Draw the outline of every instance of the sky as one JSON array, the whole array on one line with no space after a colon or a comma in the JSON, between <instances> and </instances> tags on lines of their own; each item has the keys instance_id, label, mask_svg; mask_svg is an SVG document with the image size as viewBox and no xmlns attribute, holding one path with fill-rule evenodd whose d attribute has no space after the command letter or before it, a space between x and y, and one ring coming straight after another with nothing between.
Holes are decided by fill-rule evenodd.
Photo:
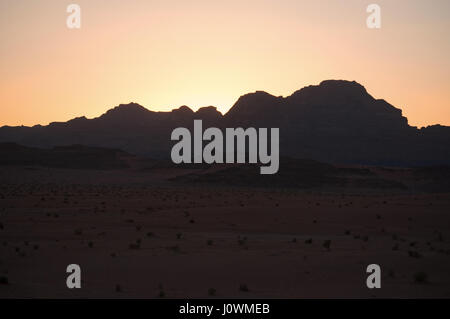
<instances>
[{"instance_id":1,"label":"sky","mask_svg":"<svg viewBox=\"0 0 450 319\"><path fill-rule=\"evenodd\" d=\"M316 85L327 79L355 80L363 85L373 97L382 98L402 110L411 125L420 127L435 124L450 125L450 1L446 0L245 0L209 1L191 0L0 0L0 125L45 125L54 121L64 121L81 116L93 118L122 103L136 102L153 111L168 111L185 104L195 110L204 106L214 105L224 114L241 95L259 90L278 96L287 96L306 85ZM366 7L373 2L381 7L381 29L368 29ZM69 29L66 24L68 4L77 3L81 9L81 29Z\"/></svg>"}]
</instances>

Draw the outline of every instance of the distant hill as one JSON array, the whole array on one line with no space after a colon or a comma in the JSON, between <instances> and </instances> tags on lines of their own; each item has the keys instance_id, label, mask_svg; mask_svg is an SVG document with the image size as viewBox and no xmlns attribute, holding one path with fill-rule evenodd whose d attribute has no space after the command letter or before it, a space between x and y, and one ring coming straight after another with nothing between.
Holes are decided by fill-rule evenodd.
<instances>
[{"instance_id":1,"label":"distant hill","mask_svg":"<svg viewBox=\"0 0 450 319\"><path fill-rule=\"evenodd\" d=\"M420 129L410 126L400 110L381 99L374 99L363 86L355 82L336 80L327 80L316 86L309 86L299 90L287 97L278 97L259 91L241 96L230 110L224 116L213 107L206 107L194 112L186 106L167 112L153 112L135 103L120 105L108 111L98 118L90 119L83 117L64 122L56 122L46 126L22 127L0 127L0 142L13 142L29 146L49 148L60 145L82 144L90 146L120 149L133 154L157 158L168 158L173 144L169 138L173 129L180 126L191 128L195 119L202 119L204 128L211 126L220 127L280 127L280 155L298 158L307 158L330 163L342 163L402 166L423 165L450 164L450 127L435 125Z\"/></svg>"},{"instance_id":2,"label":"distant hill","mask_svg":"<svg viewBox=\"0 0 450 319\"><path fill-rule=\"evenodd\" d=\"M0 165L29 166L38 166L58 168L87 169L118 169L127 168L128 164L123 158L130 155L118 150L83 146L79 145L75 145L62 147L55 147L51 149L41 149L23 146L13 143L0 143Z\"/></svg>"},{"instance_id":3,"label":"distant hill","mask_svg":"<svg viewBox=\"0 0 450 319\"><path fill-rule=\"evenodd\" d=\"M244 164L216 170L195 172L179 176L172 178L173 181L192 184L203 184L252 187L275 188L326 189L362 188L369 189L385 189L404 190L408 188L401 182L381 177L374 173L369 168L343 167L339 167L332 165L315 161L298 159L282 158L279 166L283 168L275 175L260 175L258 165Z\"/></svg>"}]
</instances>

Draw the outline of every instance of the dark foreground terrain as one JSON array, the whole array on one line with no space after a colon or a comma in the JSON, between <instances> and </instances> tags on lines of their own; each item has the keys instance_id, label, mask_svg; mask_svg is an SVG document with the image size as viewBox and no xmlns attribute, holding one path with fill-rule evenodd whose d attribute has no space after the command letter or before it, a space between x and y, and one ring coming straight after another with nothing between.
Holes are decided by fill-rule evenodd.
<instances>
[{"instance_id":1,"label":"dark foreground terrain","mask_svg":"<svg viewBox=\"0 0 450 319\"><path fill-rule=\"evenodd\" d=\"M424 169L338 168L304 161L298 168L264 187L255 187L250 181L249 168L233 167L225 174L218 168L197 169L130 163L129 168L103 169L71 169L54 167L5 165L0 167L0 297L54 297L159 298L212 297L263 298L346 297L450 297L450 193L447 189L446 168ZM69 290L66 286L66 266L73 263L80 264L82 272L82 289ZM382 288L370 290L366 286L366 266L373 263L380 264L382 271Z\"/></svg>"}]
</instances>

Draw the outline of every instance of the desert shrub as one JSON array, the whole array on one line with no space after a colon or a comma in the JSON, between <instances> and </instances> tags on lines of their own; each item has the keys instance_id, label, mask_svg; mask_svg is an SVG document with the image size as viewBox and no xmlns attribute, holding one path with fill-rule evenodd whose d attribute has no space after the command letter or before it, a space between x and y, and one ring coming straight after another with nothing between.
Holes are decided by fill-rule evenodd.
<instances>
[{"instance_id":1,"label":"desert shrub","mask_svg":"<svg viewBox=\"0 0 450 319\"><path fill-rule=\"evenodd\" d=\"M6 285L10 284L9 283L8 277L4 276L0 276L0 284Z\"/></svg>"},{"instance_id":2,"label":"desert shrub","mask_svg":"<svg viewBox=\"0 0 450 319\"><path fill-rule=\"evenodd\" d=\"M408 251L409 258L410 257L415 258L419 258L422 256L418 253L420 252L414 251Z\"/></svg>"},{"instance_id":3,"label":"desert shrub","mask_svg":"<svg viewBox=\"0 0 450 319\"><path fill-rule=\"evenodd\" d=\"M208 291L208 295L211 296L215 296L216 294L216 289L214 288L209 288Z\"/></svg>"},{"instance_id":4,"label":"desert shrub","mask_svg":"<svg viewBox=\"0 0 450 319\"><path fill-rule=\"evenodd\" d=\"M167 247L167 249L176 253L180 252L181 250L179 246L177 245L173 246L171 246Z\"/></svg>"},{"instance_id":5,"label":"desert shrub","mask_svg":"<svg viewBox=\"0 0 450 319\"><path fill-rule=\"evenodd\" d=\"M239 289L239 291L245 292L249 292L249 289L247 285L245 284L240 284Z\"/></svg>"},{"instance_id":6,"label":"desert shrub","mask_svg":"<svg viewBox=\"0 0 450 319\"><path fill-rule=\"evenodd\" d=\"M422 284L428 282L428 275L424 272L418 272L414 274L414 282Z\"/></svg>"},{"instance_id":7,"label":"desert shrub","mask_svg":"<svg viewBox=\"0 0 450 319\"><path fill-rule=\"evenodd\" d=\"M247 241L247 237L243 236L245 237L240 237L239 235L238 240L238 244L241 246L245 245Z\"/></svg>"},{"instance_id":8,"label":"desert shrub","mask_svg":"<svg viewBox=\"0 0 450 319\"><path fill-rule=\"evenodd\" d=\"M140 244L132 243L129 244L129 249L135 250L140 249Z\"/></svg>"}]
</instances>

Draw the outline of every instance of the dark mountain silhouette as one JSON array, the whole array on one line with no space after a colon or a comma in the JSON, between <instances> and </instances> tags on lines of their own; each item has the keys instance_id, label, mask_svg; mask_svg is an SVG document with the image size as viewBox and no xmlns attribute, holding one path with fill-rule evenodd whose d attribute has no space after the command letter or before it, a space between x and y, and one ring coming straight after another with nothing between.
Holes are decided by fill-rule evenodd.
<instances>
[{"instance_id":1,"label":"dark mountain silhouette","mask_svg":"<svg viewBox=\"0 0 450 319\"><path fill-rule=\"evenodd\" d=\"M168 158L173 144L170 140L171 131L178 126L192 128L194 119L202 119L204 128L210 126L223 127L280 127L280 154L298 158L308 158L333 163L350 163L388 165L417 165L446 164L450 163L450 127L435 125L420 129L410 126L400 110L381 99L374 99L363 86L355 82L335 80L327 80L316 86L309 86L299 90L287 97L277 97L261 91L241 96L231 109L224 116L212 106L199 109L196 113L186 106L167 112L153 112L135 103L115 107L98 118L88 119L84 117L76 118L67 122L55 122L47 126L21 127L0 127L0 141L20 143L27 146L48 147L77 144L120 149L130 153L157 158Z\"/></svg>"},{"instance_id":2,"label":"dark mountain silhouette","mask_svg":"<svg viewBox=\"0 0 450 319\"><path fill-rule=\"evenodd\" d=\"M402 116L402 112L382 99L374 99L363 86L355 82L341 81L324 81L318 86L306 87L285 98L273 96L264 92L258 92L242 96L225 116L227 125L266 127L280 127L281 150L283 154L301 158L309 158L329 162L395 165L419 165L441 163L448 163L450 159L450 128L438 125L420 129L409 126L406 118Z\"/></svg>"},{"instance_id":3,"label":"dark mountain silhouette","mask_svg":"<svg viewBox=\"0 0 450 319\"><path fill-rule=\"evenodd\" d=\"M55 147L51 149L42 149L24 146L13 143L0 143L0 165L8 165L39 166L59 168L86 169L120 169L129 167L126 158L131 156L120 150L84 146L80 145L63 146Z\"/></svg>"},{"instance_id":4,"label":"dark mountain silhouette","mask_svg":"<svg viewBox=\"0 0 450 319\"><path fill-rule=\"evenodd\" d=\"M176 127L191 127L194 119L204 119L204 125L216 125L217 121L223 116L213 107L200 108L196 113L186 106L181 107L170 112L153 112L135 103L121 105L109 110L98 118L88 119L84 117L76 118L67 122L52 122L48 126L18 127L0 127L0 142L14 142L22 145L38 147L48 147L77 144L100 147L120 149L134 154L160 158L170 156L171 143L170 138L171 131Z\"/></svg>"}]
</instances>

